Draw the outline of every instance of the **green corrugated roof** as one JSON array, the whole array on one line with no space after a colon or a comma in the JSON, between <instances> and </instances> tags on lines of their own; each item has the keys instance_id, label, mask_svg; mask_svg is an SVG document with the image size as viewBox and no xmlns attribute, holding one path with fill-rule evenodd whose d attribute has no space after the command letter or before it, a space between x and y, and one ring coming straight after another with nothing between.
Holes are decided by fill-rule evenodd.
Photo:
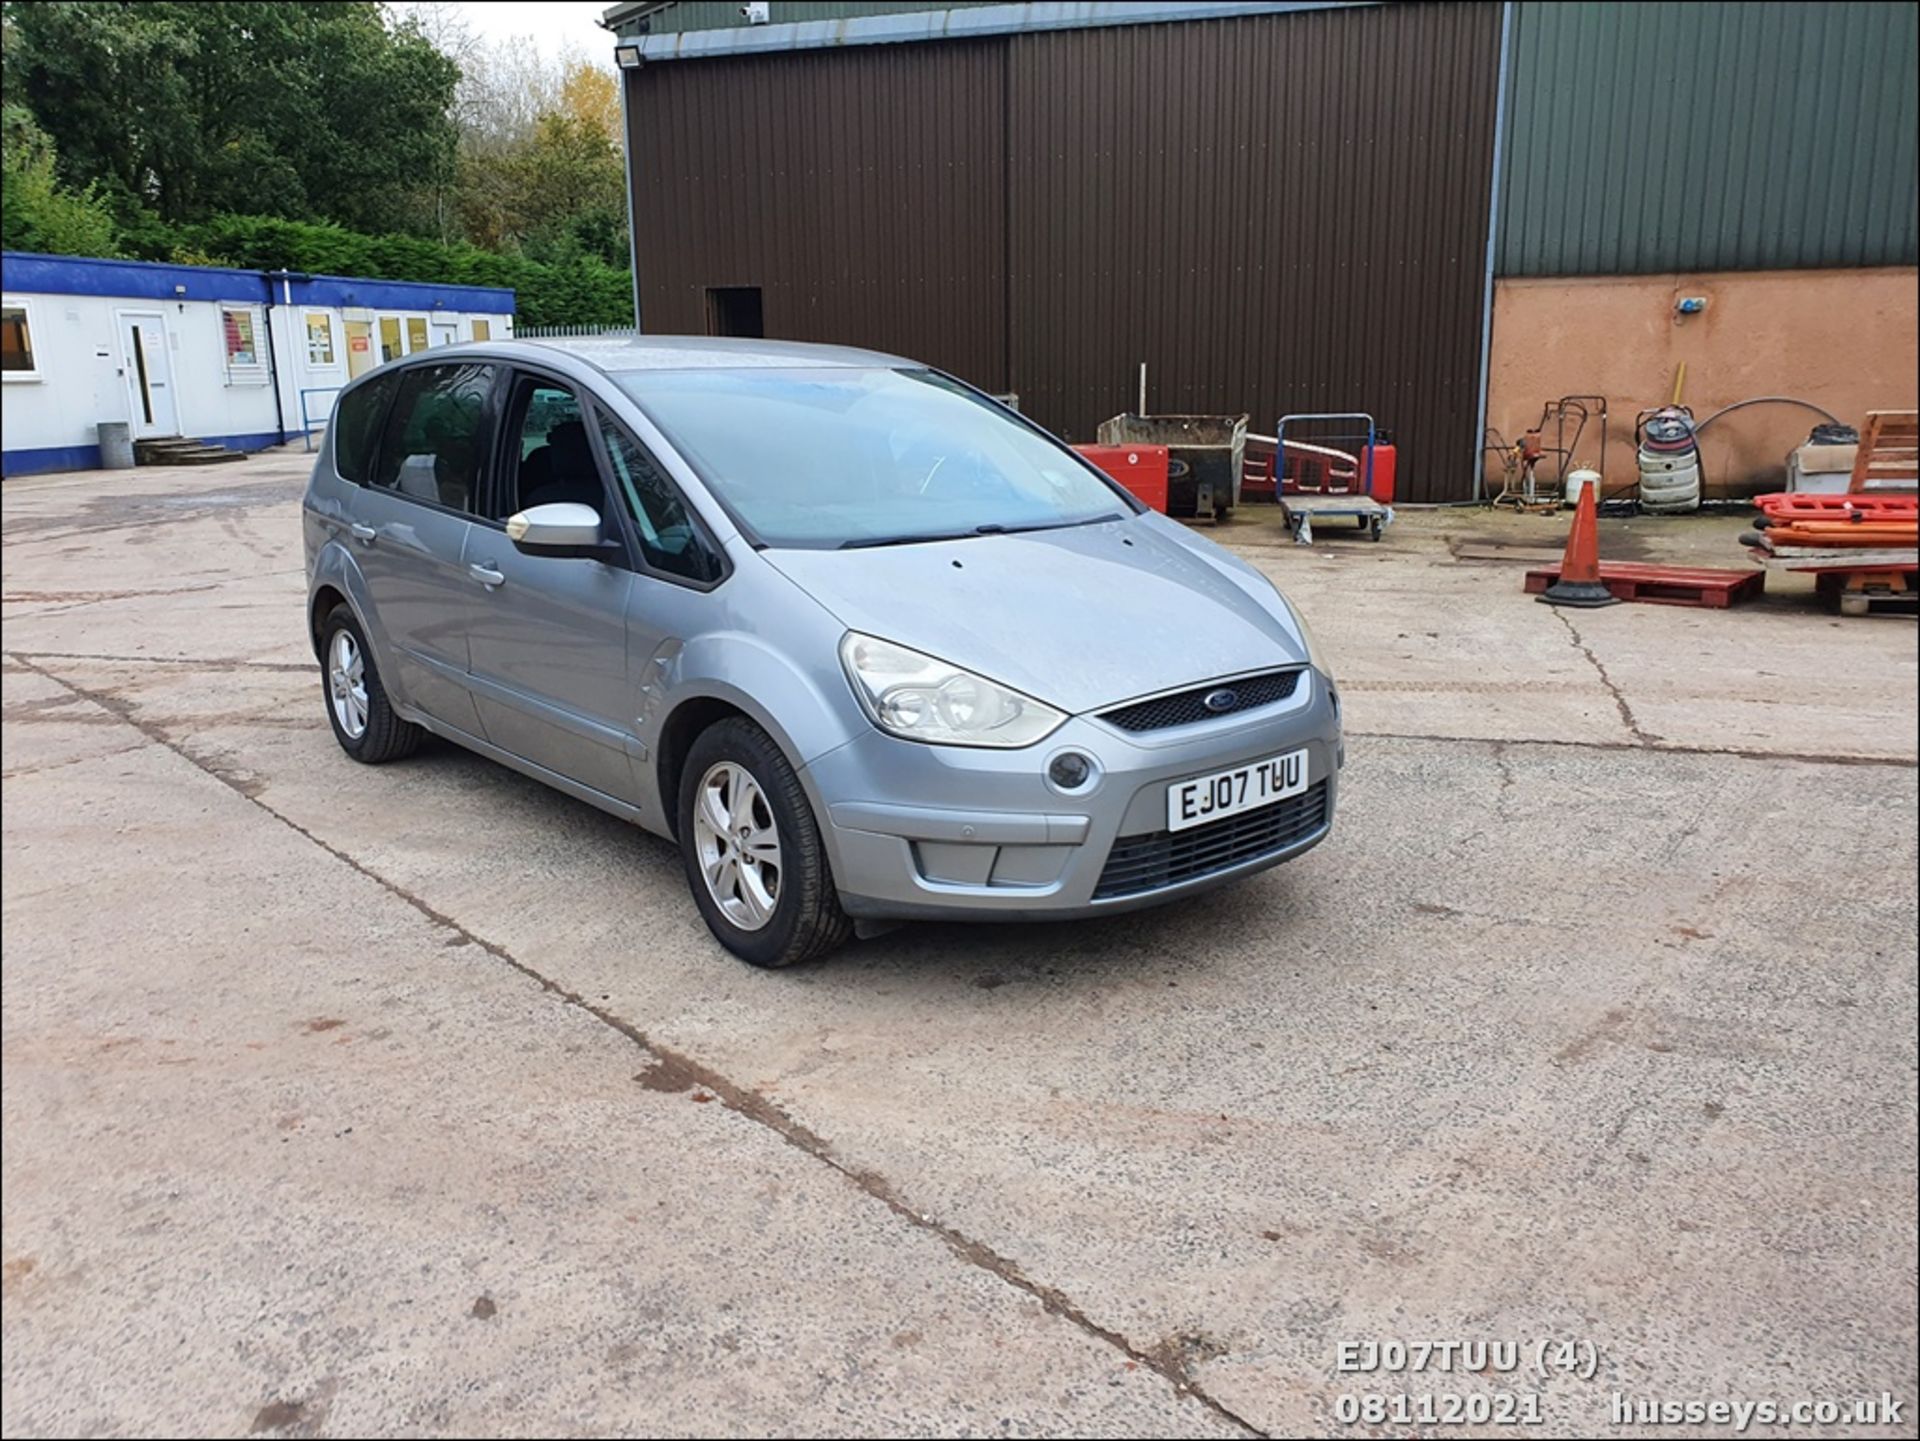
<instances>
[{"instance_id":1,"label":"green corrugated roof","mask_svg":"<svg viewBox=\"0 0 1920 1441\"><path fill-rule=\"evenodd\" d=\"M1910 3L1535 3L1516 5L1497 265L1503 275L1594 274L1916 263L1920 251L1916 191L1918 12Z\"/></svg>"}]
</instances>

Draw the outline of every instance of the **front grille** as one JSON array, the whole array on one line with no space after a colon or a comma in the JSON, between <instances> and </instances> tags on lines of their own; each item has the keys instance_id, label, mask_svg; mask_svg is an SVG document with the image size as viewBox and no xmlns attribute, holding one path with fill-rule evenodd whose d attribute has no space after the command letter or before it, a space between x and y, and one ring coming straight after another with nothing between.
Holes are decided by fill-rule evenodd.
<instances>
[{"instance_id":1,"label":"front grille","mask_svg":"<svg viewBox=\"0 0 1920 1441\"><path fill-rule=\"evenodd\" d=\"M1292 846L1320 829L1327 821L1327 782L1323 780L1299 795L1260 809L1181 831L1121 837L1112 848L1092 897L1096 900L1143 893L1212 874Z\"/></svg>"},{"instance_id":2,"label":"front grille","mask_svg":"<svg viewBox=\"0 0 1920 1441\"><path fill-rule=\"evenodd\" d=\"M1290 698L1297 688L1302 670L1296 668L1223 681L1218 681L1173 694L1133 703L1101 714L1101 718L1129 732L1143 732L1217 718ZM1219 711L1207 708L1205 698L1219 691L1232 691L1234 702Z\"/></svg>"}]
</instances>

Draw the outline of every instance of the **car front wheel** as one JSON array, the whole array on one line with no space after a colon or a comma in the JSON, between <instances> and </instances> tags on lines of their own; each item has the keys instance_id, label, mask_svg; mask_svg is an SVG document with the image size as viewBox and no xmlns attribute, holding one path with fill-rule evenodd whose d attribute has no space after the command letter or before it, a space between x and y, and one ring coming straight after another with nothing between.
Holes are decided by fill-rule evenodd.
<instances>
[{"instance_id":1,"label":"car front wheel","mask_svg":"<svg viewBox=\"0 0 1920 1441\"><path fill-rule=\"evenodd\" d=\"M758 967L780 968L818 958L847 941L852 925L840 908L815 816L791 764L763 729L741 716L713 724L693 742L681 774L676 831L695 904L718 940L737 956Z\"/></svg>"}]
</instances>

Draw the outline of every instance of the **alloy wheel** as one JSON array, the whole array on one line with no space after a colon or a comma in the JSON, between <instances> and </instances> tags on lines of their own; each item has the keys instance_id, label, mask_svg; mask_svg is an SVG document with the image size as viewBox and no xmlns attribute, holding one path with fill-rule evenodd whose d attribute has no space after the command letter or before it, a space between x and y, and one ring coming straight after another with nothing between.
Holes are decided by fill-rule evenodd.
<instances>
[{"instance_id":1,"label":"alloy wheel","mask_svg":"<svg viewBox=\"0 0 1920 1441\"><path fill-rule=\"evenodd\" d=\"M369 714L369 701L366 683L365 660L358 642L351 632L343 628L335 631L329 647L328 680L330 700L336 719L345 735L352 740L359 740L366 732Z\"/></svg>"},{"instance_id":2,"label":"alloy wheel","mask_svg":"<svg viewBox=\"0 0 1920 1441\"><path fill-rule=\"evenodd\" d=\"M695 796L693 820L697 858L710 897L730 923L744 930L757 930L769 923L777 906L782 875L781 850L777 824L764 791L742 765L725 760L707 769Z\"/></svg>"}]
</instances>

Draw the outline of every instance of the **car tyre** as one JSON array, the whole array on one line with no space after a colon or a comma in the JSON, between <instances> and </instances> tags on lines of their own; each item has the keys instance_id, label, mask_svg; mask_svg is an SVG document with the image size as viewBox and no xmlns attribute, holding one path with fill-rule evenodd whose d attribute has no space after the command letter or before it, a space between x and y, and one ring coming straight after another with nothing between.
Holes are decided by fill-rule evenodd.
<instances>
[{"instance_id":1,"label":"car tyre","mask_svg":"<svg viewBox=\"0 0 1920 1441\"><path fill-rule=\"evenodd\" d=\"M780 748L762 728L743 716L714 723L693 741L680 774L676 831L690 888L704 919L720 943L745 962L764 968L783 968L819 958L846 943L854 929L840 906L817 821L795 771Z\"/></svg>"},{"instance_id":2,"label":"car tyre","mask_svg":"<svg viewBox=\"0 0 1920 1441\"><path fill-rule=\"evenodd\" d=\"M322 622L320 651L325 709L338 743L348 756L363 764L382 764L404 758L416 750L424 735L422 728L402 718L394 709L382 683L360 622L346 604L336 606Z\"/></svg>"}]
</instances>

